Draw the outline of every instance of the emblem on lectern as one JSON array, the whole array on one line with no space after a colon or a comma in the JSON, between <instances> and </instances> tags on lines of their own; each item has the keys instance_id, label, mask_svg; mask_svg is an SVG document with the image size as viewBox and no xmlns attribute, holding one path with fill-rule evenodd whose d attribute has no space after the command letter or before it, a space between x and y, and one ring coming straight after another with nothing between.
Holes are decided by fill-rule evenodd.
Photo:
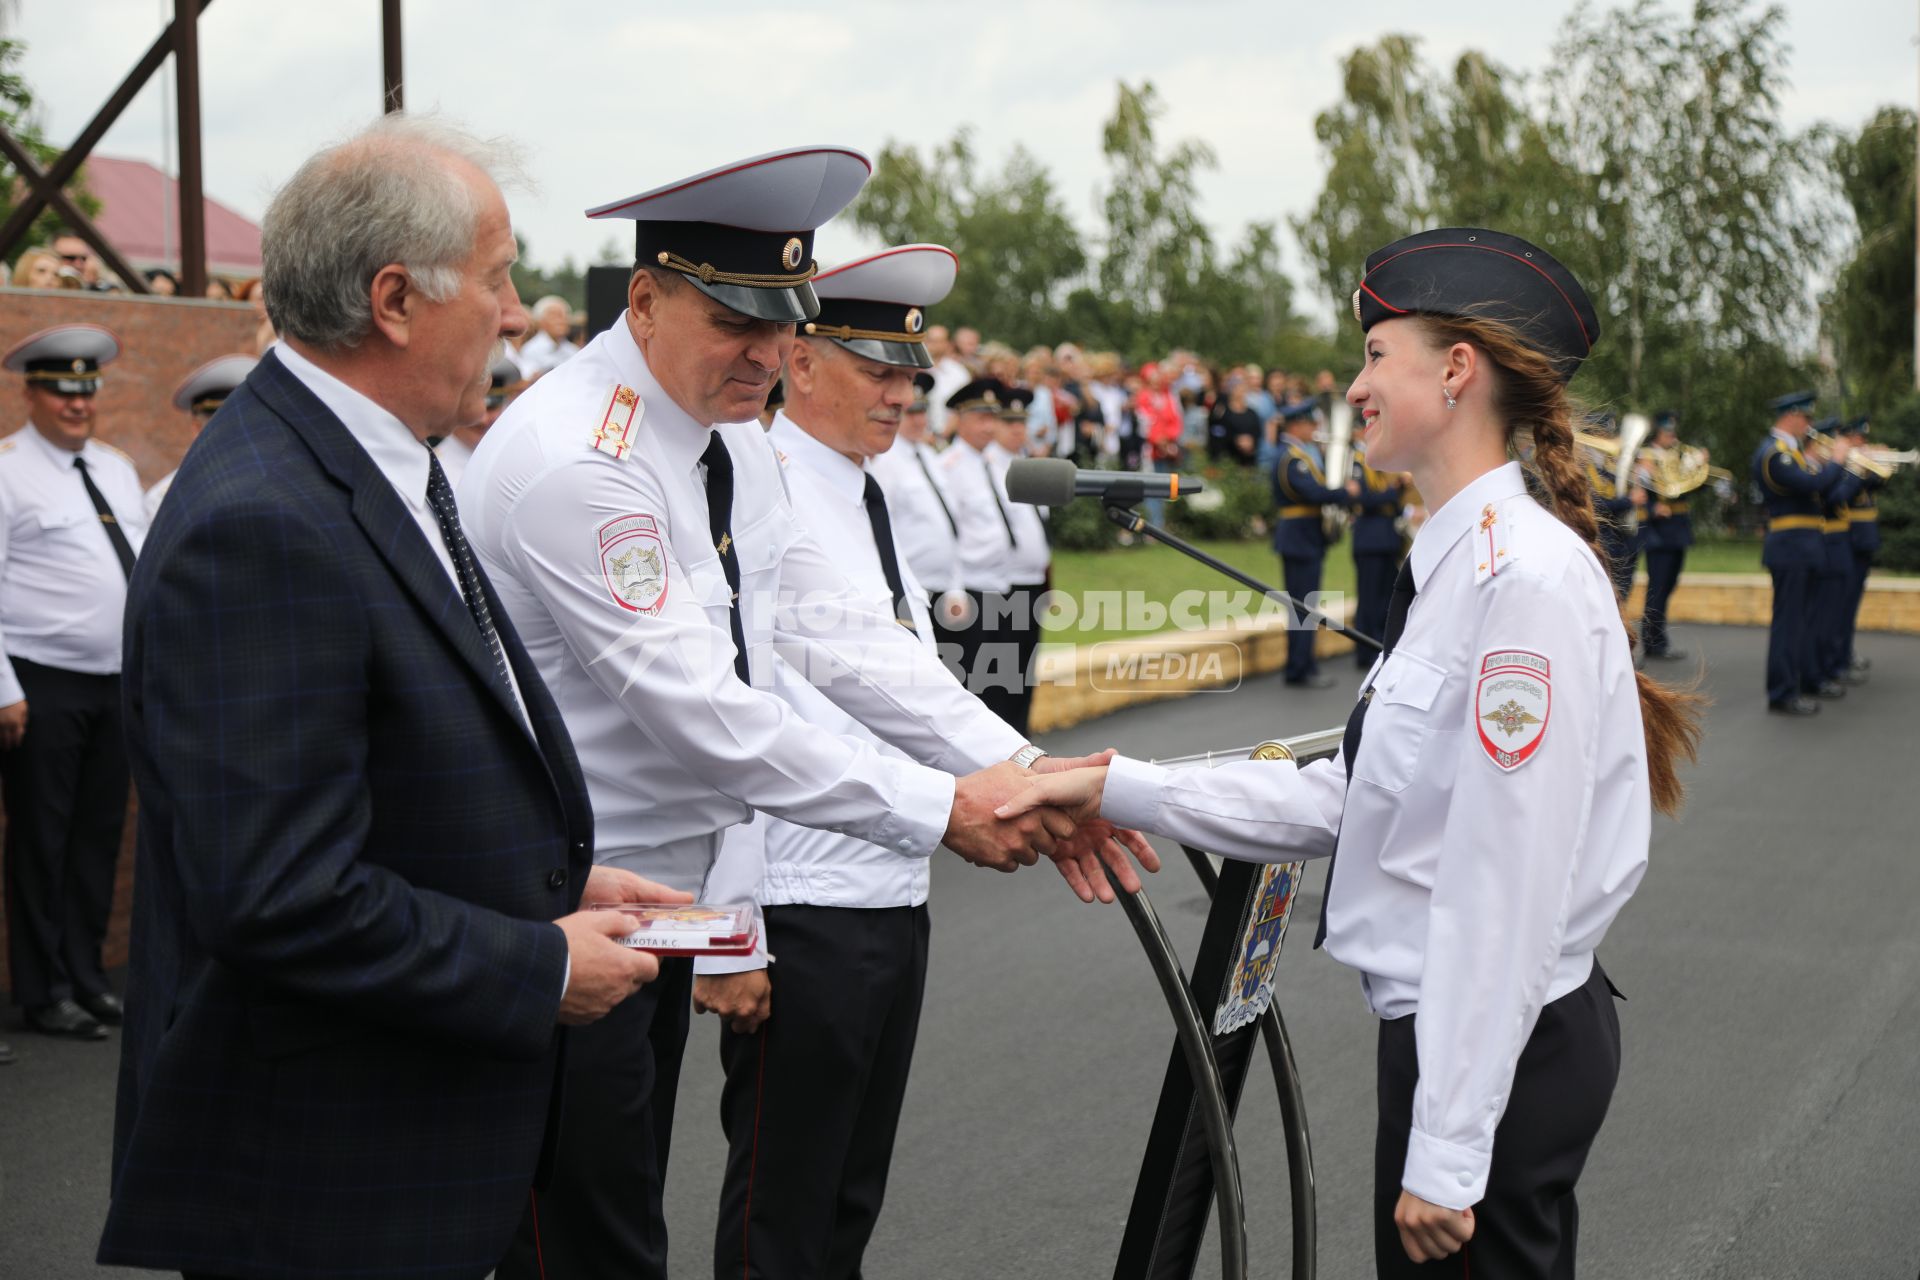
<instances>
[{"instance_id":1,"label":"emblem on lectern","mask_svg":"<svg viewBox=\"0 0 1920 1280\"><path fill-rule=\"evenodd\" d=\"M1237 953L1214 1018L1212 1034L1219 1037L1251 1024L1267 1010L1272 998L1279 956L1303 863L1272 864L1264 868L1252 896L1252 905L1241 931Z\"/></svg>"}]
</instances>

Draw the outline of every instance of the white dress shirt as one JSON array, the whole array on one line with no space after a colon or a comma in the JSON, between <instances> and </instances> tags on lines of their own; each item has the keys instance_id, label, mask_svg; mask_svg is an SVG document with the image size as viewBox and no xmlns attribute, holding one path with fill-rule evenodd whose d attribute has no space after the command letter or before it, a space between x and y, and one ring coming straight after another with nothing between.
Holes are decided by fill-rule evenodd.
<instances>
[{"instance_id":1,"label":"white dress shirt","mask_svg":"<svg viewBox=\"0 0 1920 1280\"><path fill-rule=\"evenodd\" d=\"M931 372L933 385L928 393L928 415L929 427L934 436L941 437L947 433L949 418L948 402L953 392L971 381L974 375L963 361L949 354L937 362Z\"/></svg>"},{"instance_id":2,"label":"white dress shirt","mask_svg":"<svg viewBox=\"0 0 1920 1280\"><path fill-rule=\"evenodd\" d=\"M766 865L762 902L767 905L798 904L844 907L918 906L928 898L929 862L846 835L769 818L762 820ZM814 438L782 413L775 417L768 437L787 461L786 476L795 507L805 512L808 530L853 586L879 609L892 612L892 600L865 503L866 470ZM777 691L803 719L830 732L866 740L882 755L907 758L861 725L782 660L775 667ZM925 593L904 558L898 558L902 583L920 641L931 649L935 635ZM889 494L889 523L898 528Z\"/></svg>"},{"instance_id":3,"label":"white dress shirt","mask_svg":"<svg viewBox=\"0 0 1920 1280\"><path fill-rule=\"evenodd\" d=\"M1015 456L996 443L990 443L985 452L990 464L999 495L1006 506L1017 543L1008 552L1008 571L1013 585L1031 587L1046 583L1051 563L1051 550L1046 525L1045 508L1005 497L1007 475Z\"/></svg>"},{"instance_id":4,"label":"white dress shirt","mask_svg":"<svg viewBox=\"0 0 1920 1280\"><path fill-rule=\"evenodd\" d=\"M157 513L177 474L177 470L167 474L145 491L142 505L149 525Z\"/></svg>"},{"instance_id":5,"label":"white dress shirt","mask_svg":"<svg viewBox=\"0 0 1920 1280\"><path fill-rule=\"evenodd\" d=\"M457 591L461 591L458 572L427 495L432 450L396 416L364 394L314 364L284 340L272 348L282 363L345 427L397 493ZM522 720L531 729L517 679L510 662L505 667ZM460 522L463 532L471 538L469 520L462 511Z\"/></svg>"},{"instance_id":6,"label":"white dress shirt","mask_svg":"<svg viewBox=\"0 0 1920 1280\"><path fill-rule=\"evenodd\" d=\"M18 703L24 695L9 658L14 657L71 672L100 675L119 673L127 581L123 567L74 463L80 457L137 556L148 524L137 472L125 453L90 438L76 454L51 442L30 424L0 442L0 707Z\"/></svg>"},{"instance_id":7,"label":"white dress shirt","mask_svg":"<svg viewBox=\"0 0 1920 1280\"><path fill-rule=\"evenodd\" d=\"M959 587L959 551L957 525L940 454L925 442L916 444L899 436L890 450L870 460L866 470L879 481L886 496L896 544L919 582L929 591L944 593Z\"/></svg>"},{"instance_id":8,"label":"white dress shirt","mask_svg":"<svg viewBox=\"0 0 1920 1280\"><path fill-rule=\"evenodd\" d=\"M992 487L998 483L987 455L957 437L940 457L954 516L959 528L959 580L964 589L981 592L1007 592L1013 583L1011 559L1015 536L1009 532L1013 505Z\"/></svg>"},{"instance_id":9,"label":"white dress shirt","mask_svg":"<svg viewBox=\"0 0 1920 1280\"><path fill-rule=\"evenodd\" d=\"M945 834L957 775L1005 759L1024 744L906 631L855 589L797 516L775 453L757 421L710 427L695 420L660 388L623 319L514 401L479 445L461 488L470 538L561 710L577 749L596 815L596 858L717 901L755 899L762 877L750 838L720 836L759 809L793 821L841 831L911 857L927 857ZM754 686L735 676L729 589L710 531L703 453L717 431L735 470L731 528L741 577L740 612ZM774 645L838 705L919 763L883 756L871 744L810 726L772 692ZM624 458L593 445L616 410L631 448ZM705 957L695 966L700 973L749 968L762 961Z\"/></svg>"},{"instance_id":10,"label":"white dress shirt","mask_svg":"<svg viewBox=\"0 0 1920 1280\"><path fill-rule=\"evenodd\" d=\"M457 491L475 449L455 434L443 438L433 448L434 453L438 456L449 483Z\"/></svg>"},{"instance_id":11,"label":"white dress shirt","mask_svg":"<svg viewBox=\"0 0 1920 1280\"><path fill-rule=\"evenodd\" d=\"M1227 856L1263 861L1325 856L1342 837L1329 889L1327 951L1361 973L1368 1004L1382 1019L1417 1014L1419 1072L1403 1186L1428 1201L1461 1210L1483 1199L1495 1131L1506 1106L1516 1064L1544 1004L1581 987L1591 972L1593 953L1645 872L1652 810L1642 720L1627 640L1606 572L1579 538L1527 496L1517 462L1480 476L1428 519L1410 552L1417 594L1395 652L1368 675L1361 696L1372 695L1350 787L1339 757L1300 768L1261 761L1177 771L1116 759L1105 788L1103 814L1123 825L1159 832ZM1539 683L1549 686L1536 747L1520 762L1496 763L1498 744L1531 742L1532 725L1509 738L1485 708L1499 709L1506 654L1539 659Z\"/></svg>"},{"instance_id":12,"label":"white dress shirt","mask_svg":"<svg viewBox=\"0 0 1920 1280\"><path fill-rule=\"evenodd\" d=\"M580 348L565 338L557 340L542 331L533 334L514 354L515 361L525 378L531 379L555 369L577 354Z\"/></svg>"}]
</instances>

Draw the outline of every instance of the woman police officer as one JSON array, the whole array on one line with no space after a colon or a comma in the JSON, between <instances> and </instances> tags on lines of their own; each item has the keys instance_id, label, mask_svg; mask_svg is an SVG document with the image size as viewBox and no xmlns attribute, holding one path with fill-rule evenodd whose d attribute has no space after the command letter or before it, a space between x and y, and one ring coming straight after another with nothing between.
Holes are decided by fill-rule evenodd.
<instances>
[{"instance_id":1,"label":"woman police officer","mask_svg":"<svg viewBox=\"0 0 1920 1280\"><path fill-rule=\"evenodd\" d=\"M1598 337L1598 318L1577 279L1543 250L1509 235L1452 227L1412 235L1370 255L1354 306L1366 338L1364 370L1349 389L1372 466L1411 473L1431 512L1399 573L1380 658L1366 679L1339 757L1300 768L1263 761L1175 771L1128 759L1037 779L1002 814L1050 802L1250 861L1333 855L1320 931L1332 956L1360 972L1368 1004L1379 1018L1375 1231L1379 1275L1572 1276L1577 1220L1574 1186L1618 1078L1619 1025L1595 950L1645 871L1652 809L1673 812L1682 798L1674 760L1698 745L1697 700L1636 674L1610 579L1594 547L1596 525L1585 475L1575 455L1567 383ZM1529 497L1517 454L1530 441L1532 466L1550 509Z\"/></svg>"}]
</instances>

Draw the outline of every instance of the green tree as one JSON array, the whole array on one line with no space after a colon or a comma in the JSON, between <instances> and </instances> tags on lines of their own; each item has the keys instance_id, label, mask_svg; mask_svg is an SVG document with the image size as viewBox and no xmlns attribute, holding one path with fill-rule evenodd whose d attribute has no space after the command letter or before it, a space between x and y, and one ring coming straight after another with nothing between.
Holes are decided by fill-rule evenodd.
<instances>
[{"instance_id":1,"label":"green tree","mask_svg":"<svg viewBox=\"0 0 1920 1280\"><path fill-rule=\"evenodd\" d=\"M516 236L522 259L514 267L515 286L523 300L529 304L543 296L554 295L564 298L573 310L583 310L586 305L586 268L577 264L570 255L563 257L559 265L542 268L528 257L529 244L524 237ZM591 265L623 265L630 261L630 256L622 253L619 240L610 237L599 249Z\"/></svg>"},{"instance_id":2,"label":"green tree","mask_svg":"<svg viewBox=\"0 0 1920 1280\"><path fill-rule=\"evenodd\" d=\"M26 46L20 41L0 36L0 127L4 127L28 152L43 170L57 160L61 152L45 142L37 123L33 91L16 69ZM50 209L43 209L31 224L23 240L11 248L15 254L27 247L48 243L63 227L61 219ZM0 159L0 222L12 214L24 185L12 164ZM84 167L67 186L67 193L89 217L99 213L100 203L85 190Z\"/></svg>"},{"instance_id":3,"label":"green tree","mask_svg":"<svg viewBox=\"0 0 1920 1280\"><path fill-rule=\"evenodd\" d=\"M1889 106L1878 111L1853 139L1838 139L1832 154L1834 170L1858 228L1858 242L1849 261L1838 274L1826 316L1851 406L1877 413L1914 391L1915 185L1916 121L1913 110Z\"/></svg>"},{"instance_id":4,"label":"green tree","mask_svg":"<svg viewBox=\"0 0 1920 1280\"><path fill-rule=\"evenodd\" d=\"M984 171L974 151L969 130L963 129L923 157L916 147L890 142L880 150L873 177L846 214L854 224L887 244L926 242L946 245L958 255L960 268L953 291L937 310L938 321L951 326L968 325L1017 348L1060 340L1064 302L1071 285L1087 268L1087 256L1079 232L1062 204L1049 173L1031 154L1017 146L997 173Z\"/></svg>"}]
</instances>

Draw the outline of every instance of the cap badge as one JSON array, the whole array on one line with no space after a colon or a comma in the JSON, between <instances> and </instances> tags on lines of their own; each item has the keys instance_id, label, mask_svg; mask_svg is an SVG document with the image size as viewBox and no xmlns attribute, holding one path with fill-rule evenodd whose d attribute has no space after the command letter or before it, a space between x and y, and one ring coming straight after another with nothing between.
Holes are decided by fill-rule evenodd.
<instances>
[{"instance_id":1,"label":"cap badge","mask_svg":"<svg viewBox=\"0 0 1920 1280\"><path fill-rule=\"evenodd\" d=\"M909 308L905 315L905 328L908 333L917 334L921 332L924 327L924 316L920 308Z\"/></svg>"},{"instance_id":2,"label":"cap badge","mask_svg":"<svg viewBox=\"0 0 1920 1280\"><path fill-rule=\"evenodd\" d=\"M71 371L77 373L82 373L86 371L86 361L81 358L76 358L71 363Z\"/></svg>"},{"instance_id":3,"label":"cap badge","mask_svg":"<svg viewBox=\"0 0 1920 1280\"><path fill-rule=\"evenodd\" d=\"M788 240L783 248L781 255L781 262L787 271L796 271L800 268L804 247L802 240L798 237L793 237Z\"/></svg>"},{"instance_id":4,"label":"cap badge","mask_svg":"<svg viewBox=\"0 0 1920 1280\"><path fill-rule=\"evenodd\" d=\"M1356 323L1364 323L1361 312L1361 290L1356 289L1352 296L1352 307Z\"/></svg>"}]
</instances>

